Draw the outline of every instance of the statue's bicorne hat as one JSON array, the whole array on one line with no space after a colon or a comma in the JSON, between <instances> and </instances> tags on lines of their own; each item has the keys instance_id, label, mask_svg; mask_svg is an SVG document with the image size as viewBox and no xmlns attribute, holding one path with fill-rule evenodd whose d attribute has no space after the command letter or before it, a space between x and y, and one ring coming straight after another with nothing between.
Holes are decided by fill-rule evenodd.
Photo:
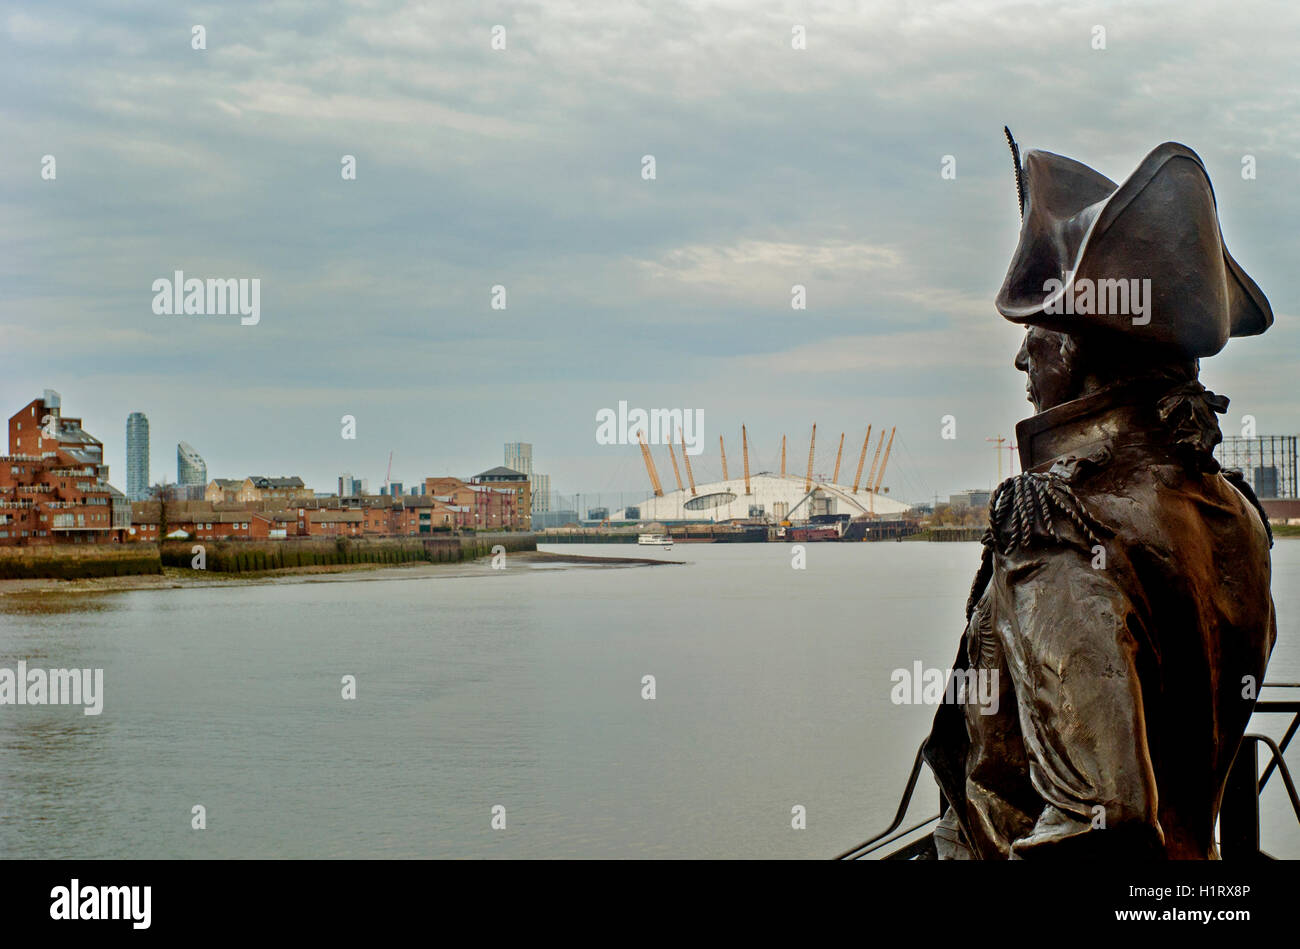
<instances>
[{"instance_id":1,"label":"statue's bicorne hat","mask_svg":"<svg viewBox=\"0 0 1300 949\"><path fill-rule=\"evenodd\" d=\"M1021 166L1017 149L1007 132L1016 159L1022 214L1019 244L995 303L1000 313L1010 321L1076 335L1110 334L1119 344L1150 345L1187 358L1215 355L1231 338L1263 333L1273 322L1272 310L1262 291L1230 255L1221 236L1214 193L1202 160L1188 147L1170 141L1155 148L1121 186L1080 162L1048 152L1030 150ZM1125 312L1103 313L1117 302L1116 285L1099 282L1125 280L1131 289L1150 288L1144 315L1134 318L1132 302ZM1091 303L1078 309L1072 306L1089 287L1094 291ZM1109 290L1111 306L1101 305L1102 291Z\"/></svg>"}]
</instances>

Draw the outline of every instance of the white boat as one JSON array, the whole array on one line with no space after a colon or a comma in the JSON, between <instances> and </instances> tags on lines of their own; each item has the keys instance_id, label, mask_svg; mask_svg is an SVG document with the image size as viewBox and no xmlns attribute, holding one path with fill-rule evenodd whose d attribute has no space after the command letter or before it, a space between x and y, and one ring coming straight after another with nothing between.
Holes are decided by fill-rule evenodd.
<instances>
[{"instance_id":1,"label":"white boat","mask_svg":"<svg viewBox=\"0 0 1300 949\"><path fill-rule=\"evenodd\" d=\"M637 541L638 545L649 546L657 546L671 549L672 545L672 541L671 537L665 534L640 534Z\"/></svg>"}]
</instances>

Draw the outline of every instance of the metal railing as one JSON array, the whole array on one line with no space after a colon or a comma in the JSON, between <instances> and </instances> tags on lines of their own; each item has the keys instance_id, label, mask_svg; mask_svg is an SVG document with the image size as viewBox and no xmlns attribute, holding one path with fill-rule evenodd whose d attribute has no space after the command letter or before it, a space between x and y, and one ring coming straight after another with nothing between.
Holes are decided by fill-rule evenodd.
<instances>
[{"instance_id":1,"label":"metal railing","mask_svg":"<svg viewBox=\"0 0 1300 949\"><path fill-rule=\"evenodd\" d=\"M1300 797L1283 755L1300 728L1300 693L1293 699L1256 701L1254 714L1289 714L1293 716L1280 742L1260 733L1246 732L1228 777L1219 816L1219 845L1222 859L1275 859L1260 847L1259 798L1274 770L1280 775L1296 818L1300 823ZM856 860L861 859L939 820L941 812L899 831L906 817L924 764L923 741L916 754L898 808L891 823L879 833L836 856L835 860ZM932 832L880 858L904 860L935 856ZM1258 749L1262 745L1269 751L1269 762L1261 775L1258 765ZM1262 689L1300 689L1300 683L1266 683Z\"/></svg>"},{"instance_id":2,"label":"metal railing","mask_svg":"<svg viewBox=\"0 0 1300 949\"><path fill-rule=\"evenodd\" d=\"M919 779L922 767L925 763L923 757L924 741L918 749L898 808L892 822L881 832L852 848L836 856L836 860L857 860L941 818L941 814L937 814L897 834L894 833L903 822L910 807L912 797ZM923 840L929 840L928 834Z\"/></svg>"},{"instance_id":3,"label":"metal railing","mask_svg":"<svg viewBox=\"0 0 1300 949\"><path fill-rule=\"evenodd\" d=\"M1257 714L1292 714L1292 719L1281 741L1277 742L1265 735L1249 732L1245 734L1225 786L1219 824L1221 856L1225 859L1275 859L1260 847L1259 797L1275 769L1279 773L1296 818L1300 823L1300 798L1283 755L1300 726L1300 693L1293 693L1294 697L1282 700L1258 700L1253 711ZM1261 776L1258 765L1258 753L1261 745L1268 749L1271 758ZM1300 690L1300 683L1266 683L1262 688Z\"/></svg>"}]
</instances>

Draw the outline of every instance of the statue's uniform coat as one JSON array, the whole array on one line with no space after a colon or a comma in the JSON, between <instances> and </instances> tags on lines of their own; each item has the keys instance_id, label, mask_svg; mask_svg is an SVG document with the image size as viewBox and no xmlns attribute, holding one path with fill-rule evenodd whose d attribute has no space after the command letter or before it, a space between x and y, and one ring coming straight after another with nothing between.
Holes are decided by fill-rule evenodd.
<instances>
[{"instance_id":1,"label":"statue's uniform coat","mask_svg":"<svg viewBox=\"0 0 1300 949\"><path fill-rule=\"evenodd\" d=\"M1104 854L1215 858L1214 826L1223 787L1254 703L1276 634L1270 588L1270 538L1253 497L1237 478L1197 468L1150 400L1112 392L1059 406L1028 420L1033 430L1019 433L1026 472L1002 485L993 500L985 555L956 667L998 670L999 703L993 715L974 703L941 706L925 754L951 807L935 836L940 857L1021 858ZM1196 394L1170 402L1176 417L1183 401L1195 408Z\"/></svg>"}]
</instances>

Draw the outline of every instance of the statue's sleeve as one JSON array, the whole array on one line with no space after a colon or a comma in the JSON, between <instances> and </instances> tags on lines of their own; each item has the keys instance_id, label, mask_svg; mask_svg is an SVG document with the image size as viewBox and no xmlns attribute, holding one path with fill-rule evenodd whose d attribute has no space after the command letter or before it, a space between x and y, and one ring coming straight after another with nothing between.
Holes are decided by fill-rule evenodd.
<instances>
[{"instance_id":1,"label":"statue's sleeve","mask_svg":"<svg viewBox=\"0 0 1300 949\"><path fill-rule=\"evenodd\" d=\"M1139 645L1146 639L1130 595L1114 572L1093 568L1094 559L1074 545L1057 545L999 557L992 581L996 604L994 624L1012 678L1032 785L1046 804L1031 831L1011 844L1014 857L1149 854L1162 847L1154 777L1145 728L1142 690L1138 670Z\"/></svg>"}]
</instances>

